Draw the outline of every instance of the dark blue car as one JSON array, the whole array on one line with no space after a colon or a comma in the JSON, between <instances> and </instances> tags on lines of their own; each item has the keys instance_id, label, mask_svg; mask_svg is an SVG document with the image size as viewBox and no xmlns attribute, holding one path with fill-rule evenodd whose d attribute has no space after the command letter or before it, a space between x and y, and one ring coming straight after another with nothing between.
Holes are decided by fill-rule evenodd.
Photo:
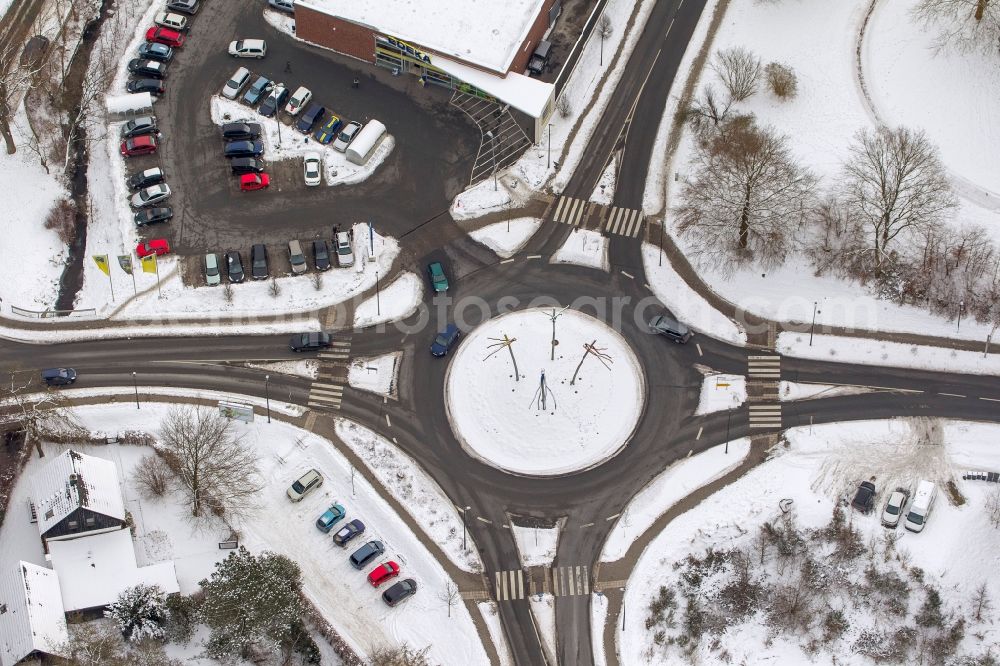
<instances>
[{"instance_id":1,"label":"dark blue car","mask_svg":"<svg viewBox=\"0 0 1000 666\"><path fill-rule=\"evenodd\" d=\"M362 521L355 519L346 524L334 535L333 540L338 546L345 547L350 541L364 533L366 528Z\"/></svg>"},{"instance_id":2,"label":"dark blue car","mask_svg":"<svg viewBox=\"0 0 1000 666\"><path fill-rule=\"evenodd\" d=\"M154 42L145 42L138 48L138 53L141 58L154 60L161 62L169 62L172 58L174 54L173 49L166 45Z\"/></svg>"},{"instance_id":3,"label":"dark blue car","mask_svg":"<svg viewBox=\"0 0 1000 666\"><path fill-rule=\"evenodd\" d=\"M279 84L272 89L267 97L257 111L264 117L269 117L274 116L283 105L289 94L288 89Z\"/></svg>"},{"instance_id":4,"label":"dark blue car","mask_svg":"<svg viewBox=\"0 0 1000 666\"><path fill-rule=\"evenodd\" d=\"M431 346L431 351L432 355L438 357L445 356L454 346L457 342L460 336L460 332L456 324L449 324L444 330L437 335Z\"/></svg>"},{"instance_id":5,"label":"dark blue car","mask_svg":"<svg viewBox=\"0 0 1000 666\"><path fill-rule=\"evenodd\" d=\"M321 127L314 133L314 139L324 145L329 144L337 135L343 124L341 118L335 115L331 115Z\"/></svg>"},{"instance_id":6,"label":"dark blue car","mask_svg":"<svg viewBox=\"0 0 1000 666\"><path fill-rule=\"evenodd\" d=\"M323 106L314 103L310 105L304 113L300 117L296 125L298 130L304 134L309 134L316 123L321 120L326 111Z\"/></svg>"}]
</instances>

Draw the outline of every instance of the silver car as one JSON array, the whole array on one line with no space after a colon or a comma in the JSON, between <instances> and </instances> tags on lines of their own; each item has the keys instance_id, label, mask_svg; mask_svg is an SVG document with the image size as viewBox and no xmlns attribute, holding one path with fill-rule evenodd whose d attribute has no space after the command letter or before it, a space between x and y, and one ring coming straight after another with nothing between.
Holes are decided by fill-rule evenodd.
<instances>
[{"instance_id":1,"label":"silver car","mask_svg":"<svg viewBox=\"0 0 1000 666\"><path fill-rule=\"evenodd\" d=\"M344 232L338 232L335 239L336 247L336 252L339 266L344 267L350 267L354 265L354 255L352 245L350 241L348 233Z\"/></svg>"},{"instance_id":2,"label":"silver car","mask_svg":"<svg viewBox=\"0 0 1000 666\"><path fill-rule=\"evenodd\" d=\"M221 275L218 262L218 256L213 253L205 254L205 270L206 284L209 286L215 286L220 284L221 280Z\"/></svg>"},{"instance_id":3,"label":"silver car","mask_svg":"<svg viewBox=\"0 0 1000 666\"><path fill-rule=\"evenodd\" d=\"M907 496L904 492L897 490L890 494L884 509L881 520L883 526L893 528L897 527L902 515Z\"/></svg>"},{"instance_id":4,"label":"silver car","mask_svg":"<svg viewBox=\"0 0 1000 666\"><path fill-rule=\"evenodd\" d=\"M321 473L315 469L310 469L290 486L286 491L287 495L291 501L296 502L301 501L304 497L323 484L324 479Z\"/></svg>"},{"instance_id":5,"label":"silver car","mask_svg":"<svg viewBox=\"0 0 1000 666\"><path fill-rule=\"evenodd\" d=\"M362 125L355 121L353 121L343 128L332 145L334 149L340 152L345 152L350 143L361 129Z\"/></svg>"},{"instance_id":6,"label":"silver car","mask_svg":"<svg viewBox=\"0 0 1000 666\"><path fill-rule=\"evenodd\" d=\"M300 274L306 272L307 268L306 258L305 257L300 244L298 240L291 240L288 244L290 263L293 274Z\"/></svg>"},{"instance_id":7,"label":"silver car","mask_svg":"<svg viewBox=\"0 0 1000 666\"><path fill-rule=\"evenodd\" d=\"M171 190L167 184L163 183L144 188L131 197L130 203L133 208L141 208L156 205L168 199L171 194Z\"/></svg>"}]
</instances>

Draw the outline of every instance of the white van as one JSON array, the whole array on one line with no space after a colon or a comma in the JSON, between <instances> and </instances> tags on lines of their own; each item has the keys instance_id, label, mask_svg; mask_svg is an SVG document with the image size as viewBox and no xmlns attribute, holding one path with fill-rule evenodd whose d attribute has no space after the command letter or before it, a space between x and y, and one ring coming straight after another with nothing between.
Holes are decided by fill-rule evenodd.
<instances>
[{"instance_id":1,"label":"white van","mask_svg":"<svg viewBox=\"0 0 1000 666\"><path fill-rule=\"evenodd\" d=\"M914 532L922 532L932 510L936 494L936 487L932 482L924 480L920 480L915 494L906 517L904 525L907 530Z\"/></svg>"},{"instance_id":2,"label":"white van","mask_svg":"<svg viewBox=\"0 0 1000 666\"><path fill-rule=\"evenodd\" d=\"M358 165L364 165L386 135L386 126L379 121L372 119L363 127L351 141L345 152L345 156L349 161Z\"/></svg>"},{"instance_id":3,"label":"white van","mask_svg":"<svg viewBox=\"0 0 1000 666\"><path fill-rule=\"evenodd\" d=\"M231 42L228 49L229 54L234 57L247 58L255 58L260 59L266 56L267 49L265 40L259 39L244 39Z\"/></svg>"},{"instance_id":4,"label":"white van","mask_svg":"<svg viewBox=\"0 0 1000 666\"><path fill-rule=\"evenodd\" d=\"M154 23L161 27L180 32L186 32L189 26L187 18L179 14L167 12L159 12L154 19Z\"/></svg>"},{"instance_id":5,"label":"white van","mask_svg":"<svg viewBox=\"0 0 1000 666\"><path fill-rule=\"evenodd\" d=\"M281 10L288 12L294 12L294 7L293 0L268 0L268 4L272 7L276 9Z\"/></svg>"}]
</instances>

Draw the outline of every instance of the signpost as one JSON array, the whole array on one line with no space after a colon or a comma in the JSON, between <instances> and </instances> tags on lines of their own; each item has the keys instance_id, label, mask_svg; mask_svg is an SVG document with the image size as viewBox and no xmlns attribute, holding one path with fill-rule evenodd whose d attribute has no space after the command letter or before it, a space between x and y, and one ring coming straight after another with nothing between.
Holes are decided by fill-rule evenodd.
<instances>
[{"instance_id":1,"label":"signpost","mask_svg":"<svg viewBox=\"0 0 1000 666\"><path fill-rule=\"evenodd\" d=\"M247 423L252 423L254 419L254 414L252 405L241 403L222 401L218 402L220 414L227 418L238 420Z\"/></svg>"}]
</instances>

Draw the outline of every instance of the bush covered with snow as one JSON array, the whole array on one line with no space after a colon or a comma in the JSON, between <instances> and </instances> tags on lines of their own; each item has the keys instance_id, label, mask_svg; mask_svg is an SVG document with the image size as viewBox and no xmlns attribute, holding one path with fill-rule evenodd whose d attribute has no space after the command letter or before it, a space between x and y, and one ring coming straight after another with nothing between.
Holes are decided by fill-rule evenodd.
<instances>
[{"instance_id":1,"label":"bush covered with snow","mask_svg":"<svg viewBox=\"0 0 1000 666\"><path fill-rule=\"evenodd\" d=\"M166 596L159 586L139 583L122 591L106 612L106 616L114 620L125 639L131 642L138 642L148 638L161 639L165 636L164 626L169 618L166 602Z\"/></svg>"}]
</instances>

